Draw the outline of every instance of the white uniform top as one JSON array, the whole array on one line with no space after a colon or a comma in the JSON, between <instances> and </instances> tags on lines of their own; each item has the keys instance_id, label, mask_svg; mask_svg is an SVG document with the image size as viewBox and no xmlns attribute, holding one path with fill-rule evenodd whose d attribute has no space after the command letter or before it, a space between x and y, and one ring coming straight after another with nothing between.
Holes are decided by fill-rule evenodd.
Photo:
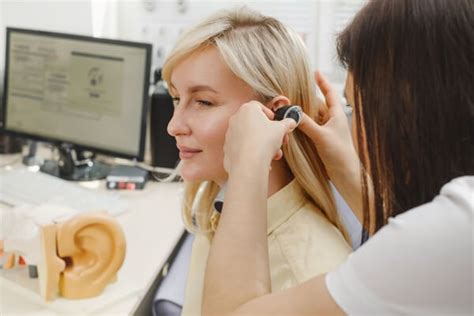
<instances>
[{"instance_id":1,"label":"white uniform top","mask_svg":"<svg viewBox=\"0 0 474 316\"><path fill-rule=\"evenodd\" d=\"M468 176L455 179L442 187L440 194L432 202L422 205L389 220L388 224L355 252L349 258L338 270L327 274L326 283L333 298L344 311L350 315L473 315L473 285L474 281L473 250L474 176Z\"/></svg>"}]
</instances>

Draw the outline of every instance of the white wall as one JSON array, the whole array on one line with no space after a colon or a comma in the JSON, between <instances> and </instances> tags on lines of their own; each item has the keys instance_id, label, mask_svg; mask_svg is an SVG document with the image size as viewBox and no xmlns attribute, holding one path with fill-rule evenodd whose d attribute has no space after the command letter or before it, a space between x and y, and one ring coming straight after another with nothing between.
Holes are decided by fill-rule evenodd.
<instances>
[{"instance_id":1,"label":"white wall","mask_svg":"<svg viewBox=\"0 0 474 316\"><path fill-rule=\"evenodd\" d=\"M332 81L337 83L339 89L342 89L345 73L339 65L335 57L335 35L353 16L365 0L232 0L228 1L222 0L117 0L117 36L123 39L142 41L153 43L153 67L161 66L164 58L181 31L219 9L245 5L258 10L265 14L273 16L292 27L304 37L311 59L314 68L321 70L329 76Z\"/></svg>"},{"instance_id":2,"label":"white wall","mask_svg":"<svg viewBox=\"0 0 474 316\"><path fill-rule=\"evenodd\" d=\"M145 0L141 1L118 1L118 35L124 39L144 41L154 43L153 62L155 66L161 66L164 57L174 43L179 33L187 27L203 19L218 9L244 5L254 8L265 14L273 16L288 24L305 38L306 43L311 50L315 45L315 35L314 31L316 24L316 7L317 1L311 0L259 0L243 0L239 1L207 0L203 1L191 0Z\"/></svg>"},{"instance_id":3,"label":"white wall","mask_svg":"<svg viewBox=\"0 0 474 316\"><path fill-rule=\"evenodd\" d=\"M3 81L5 46L5 34L7 26L71 33L87 35L92 35L92 17L91 0L0 0L0 81Z\"/></svg>"},{"instance_id":4,"label":"white wall","mask_svg":"<svg viewBox=\"0 0 474 316\"><path fill-rule=\"evenodd\" d=\"M1 97L3 89L3 74L4 64L5 44L5 32L3 22L3 1L0 1L0 97ZM0 101L0 105L1 103L3 101Z\"/></svg>"},{"instance_id":5,"label":"white wall","mask_svg":"<svg viewBox=\"0 0 474 316\"><path fill-rule=\"evenodd\" d=\"M336 38L338 33L342 31L347 24L351 21L355 14L363 5L368 0L318 0L318 22L316 30L317 33L315 51L316 49L317 68L327 75L332 82L335 83L341 94L344 86L346 72L341 66L337 59L336 48Z\"/></svg>"},{"instance_id":6,"label":"white wall","mask_svg":"<svg viewBox=\"0 0 474 316\"><path fill-rule=\"evenodd\" d=\"M149 42L153 44L153 67L161 66L166 53L170 50L180 32L218 9L244 5L254 8L265 14L273 16L287 24L298 32L304 37L314 68L322 70L342 89L344 74L335 58L335 34L343 27L366 0L0 0L0 73L3 81L5 30L5 26L12 26L73 33L137 41Z\"/></svg>"}]
</instances>

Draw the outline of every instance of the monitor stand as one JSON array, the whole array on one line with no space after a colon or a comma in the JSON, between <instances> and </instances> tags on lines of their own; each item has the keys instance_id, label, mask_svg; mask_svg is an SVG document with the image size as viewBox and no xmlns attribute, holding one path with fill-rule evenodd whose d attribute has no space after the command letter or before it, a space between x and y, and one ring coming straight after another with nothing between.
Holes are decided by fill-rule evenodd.
<instances>
[{"instance_id":1,"label":"monitor stand","mask_svg":"<svg viewBox=\"0 0 474 316\"><path fill-rule=\"evenodd\" d=\"M48 174L68 180L77 181L87 181L103 179L109 174L111 168L107 165L99 162L94 159L94 154L87 156L85 151L75 149L71 144L62 144L58 146L59 152L59 160L45 160L44 164L40 167L41 171Z\"/></svg>"}]
</instances>

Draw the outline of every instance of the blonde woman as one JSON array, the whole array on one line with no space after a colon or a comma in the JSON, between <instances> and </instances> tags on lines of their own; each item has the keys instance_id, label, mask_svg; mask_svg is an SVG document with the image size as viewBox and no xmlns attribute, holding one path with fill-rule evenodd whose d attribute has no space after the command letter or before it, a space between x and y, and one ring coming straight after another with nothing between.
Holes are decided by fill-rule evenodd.
<instances>
[{"instance_id":1,"label":"blonde woman","mask_svg":"<svg viewBox=\"0 0 474 316\"><path fill-rule=\"evenodd\" d=\"M316 90L304 44L298 35L278 21L246 8L218 12L182 35L164 65L163 76L175 101L175 110L167 131L176 138L180 154L180 173L186 183L186 193L184 207L184 220L189 229L196 234L187 282L183 314L198 315L201 311L203 281L209 249L215 227L211 223L214 199L228 178L223 163L224 154L223 147L230 117L246 102L257 100L272 110L288 104L298 104L309 116L314 117L318 112ZM304 134L295 131L283 147L283 156L272 163L268 179L267 208L269 256L272 291L279 291L290 287L333 269L347 257L351 250L344 237L329 184L312 143ZM241 151L258 151L260 148L242 148ZM258 161L248 161L248 164L258 164ZM247 225L236 221L235 225Z\"/></svg>"}]
</instances>

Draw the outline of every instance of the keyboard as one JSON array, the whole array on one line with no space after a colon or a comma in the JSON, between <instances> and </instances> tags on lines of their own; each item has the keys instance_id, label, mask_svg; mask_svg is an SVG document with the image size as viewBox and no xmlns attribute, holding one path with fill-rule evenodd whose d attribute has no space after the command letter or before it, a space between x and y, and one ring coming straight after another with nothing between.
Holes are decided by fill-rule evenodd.
<instances>
[{"instance_id":1,"label":"keyboard","mask_svg":"<svg viewBox=\"0 0 474 316\"><path fill-rule=\"evenodd\" d=\"M90 189L82 187L77 184L40 172L34 172L23 169L17 169L0 173L0 201L10 206L15 207L27 205L35 206L47 203L69 207L77 211L82 212L97 210L104 210L114 216L120 215L126 211L128 207L126 202L121 199L116 193L108 192L100 192Z\"/></svg>"}]
</instances>

